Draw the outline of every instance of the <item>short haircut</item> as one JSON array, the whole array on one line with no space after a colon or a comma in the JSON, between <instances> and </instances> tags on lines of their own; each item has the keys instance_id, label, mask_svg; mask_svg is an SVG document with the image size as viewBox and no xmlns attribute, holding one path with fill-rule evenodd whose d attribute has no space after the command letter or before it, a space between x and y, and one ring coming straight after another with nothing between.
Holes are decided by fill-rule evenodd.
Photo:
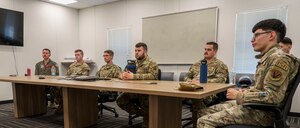
<instances>
[{"instance_id":1,"label":"short haircut","mask_svg":"<svg viewBox=\"0 0 300 128\"><path fill-rule=\"evenodd\" d=\"M76 48L75 53L79 52L83 55L84 55L83 51L81 49L77 49Z\"/></svg>"},{"instance_id":2,"label":"short haircut","mask_svg":"<svg viewBox=\"0 0 300 128\"><path fill-rule=\"evenodd\" d=\"M114 52L111 50L105 50L104 53L108 53L109 55L113 57L114 56Z\"/></svg>"},{"instance_id":3,"label":"short haircut","mask_svg":"<svg viewBox=\"0 0 300 128\"><path fill-rule=\"evenodd\" d=\"M137 43L135 46L136 48L141 47L145 48L143 49L147 51L148 51L147 45L145 43L141 42Z\"/></svg>"},{"instance_id":4,"label":"short haircut","mask_svg":"<svg viewBox=\"0 0 300 128\"><path fill-rule=\"evenodd\" d=\"M263 20L259 22L252 28L252 30L253 34L256 30L261 29L265 31L275 31L277 35L277 43L278 43L285 37L286 33L286 28L285 24L281 21L277 19L265 19L267 20Z\"/></svg>"},{"instance_id":5,"label":"short haircut","mask_svg":"<svg viewBox=\"0 0 300 128\"><path fill-rule=\"evenodd\" d=\"M45 48L41 51L48 51L49 53L50 54L51 54L51 50L47 48Z\"/></svg>"},{"instance_id":6,"label":"short haircut","mask_svg":"<svg viewBox=\"0 0 300 128\"><path fill-rule=\"evenodd\" d=\"M206 45L213 45L213 48L214 50L218 50L218 43L211 41L209 42L207 42Z\"/></svg>"},{"instance_id":7,"label":"short haircut","mask_svg":"<svg viewBox=\"0 0 300 128\"><path fill-rule=\"evenodd\" d=\"M292 45L292 40L288 37L284 37L281 41L280 43L287 45Z\"/></svg>"}]
</instances>

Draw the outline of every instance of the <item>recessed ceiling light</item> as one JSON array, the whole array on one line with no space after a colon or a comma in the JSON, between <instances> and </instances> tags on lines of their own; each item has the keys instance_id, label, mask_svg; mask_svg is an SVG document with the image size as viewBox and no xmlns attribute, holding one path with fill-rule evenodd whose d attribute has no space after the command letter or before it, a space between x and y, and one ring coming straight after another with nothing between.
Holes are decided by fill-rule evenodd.
<instances>
[{"instance_id":1,"label":"recessed ceiling light","mask_svg":"<svg viewBox=\"0 0 300 128\"><path fill-rule=\"evenodd\" d=\"M55 2L60 4L64 4L65 5L78 2L79 1L73 0L51 0L49 1Z\"/></svg>"}]
</instances>

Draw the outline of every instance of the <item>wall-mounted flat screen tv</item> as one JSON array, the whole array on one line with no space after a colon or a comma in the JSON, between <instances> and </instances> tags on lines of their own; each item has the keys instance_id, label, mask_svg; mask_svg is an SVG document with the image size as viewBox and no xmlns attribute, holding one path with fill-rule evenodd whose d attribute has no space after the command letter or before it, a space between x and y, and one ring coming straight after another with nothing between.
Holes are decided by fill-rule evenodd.
<instances>
[{"instance_id":1,"label":"wall-mounted flat screen tv","mask_svg":"<svg viewBox=\"0 0 300 128\"><path fill-rule=\"evenodd\" d=\"M24 26L23 28L24 20L24 13L22 12L11 10L0 8L0 45L4 45L19 46L23 47L24 45L24 36L23 38L24 30Z\"/></svg>"}]
</instances>

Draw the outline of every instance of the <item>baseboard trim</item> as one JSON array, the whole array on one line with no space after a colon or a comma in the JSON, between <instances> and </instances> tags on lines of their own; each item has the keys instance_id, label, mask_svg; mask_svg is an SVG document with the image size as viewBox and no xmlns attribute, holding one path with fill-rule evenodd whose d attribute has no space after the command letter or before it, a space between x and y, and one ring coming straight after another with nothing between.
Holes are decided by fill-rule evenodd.
<instances>
[{"instance_id":1,"label":"baseboard trim","mask_svg":"<svg viewBox=\"0 0 300 128\"><path fill-rule=\"evenodd\" d=\"M300 113L295 112L291 112L287 115L294 117L300 117Z\"/></svg>"},{"instance_id":2,"label":"baseboard trim","mask_svg":"<svg viewBox=\"0 0 300 128\"><path fill-rule=\"evenodd\" d=\"M1 104L13 103L13 100L2 100L4 101L0 101L0 105Z\"/></svg>"}]
</instances>

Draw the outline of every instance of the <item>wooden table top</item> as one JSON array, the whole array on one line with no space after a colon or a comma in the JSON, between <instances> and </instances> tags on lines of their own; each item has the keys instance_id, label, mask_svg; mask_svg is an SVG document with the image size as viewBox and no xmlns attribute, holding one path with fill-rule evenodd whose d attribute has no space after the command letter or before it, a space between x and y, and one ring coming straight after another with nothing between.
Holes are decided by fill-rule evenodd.
<instances>
[{"instance_id":1,"label":"wooden table top","mask_svg":"<svg viewBox=\"0 0 300 128\"><path fill-rule=\"evenodd\" d=\"M204 87L204 89L195 91L181 91L177 89L179 85L179 81L155 81L144 80L140 81L136 80L137 81L120 80L116 79L110 80L88 81L82 81L68 80L58 79L61 77L55 77L47 76L46 79L41 79L37 76L19 76L15 77L0 77L0 81L7 82L27 84L40 85L45 85L62 87L75 88L89 89L94 90L102 90L113 91L133 93L153 95L164 96L176 97L189 98L193 98L200 99L213 94L227 90L229 88L233 87L232 85L226 84L215 83L199 84ZM148 82L155 82L158 84L151 84Z\"/></svg>"}]
</instances>

